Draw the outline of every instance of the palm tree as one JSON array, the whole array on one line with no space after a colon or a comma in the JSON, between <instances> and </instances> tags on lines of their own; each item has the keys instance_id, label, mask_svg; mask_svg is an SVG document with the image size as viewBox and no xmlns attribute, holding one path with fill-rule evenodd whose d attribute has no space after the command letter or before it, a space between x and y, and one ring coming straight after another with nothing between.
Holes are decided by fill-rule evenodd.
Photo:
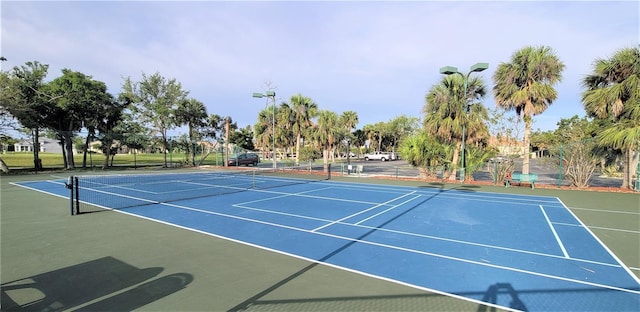
<instances>
[{"instance_id":1,"label":"palm tree","mask_svg":"<svg viewBox=\"0 0 640 312\"><path fill-rule=\"evenodd\" d=\"M338 115L334 112L326 110L319 111L317 130L316 133L316 139L322 148L323 154L324 171L328 172L329 156L330 152L332 149L338 135L339 130L338 127Z\"/></svg>"},{"instance_id":2,"label":"palm tree","mask_svg":"<svg viewBox=\"0 0 640 312\"><path fill-rule=\"evenodd\" d=\"M342 113L339 118L339 122L344 128L346 139L351 140L352 140L352 132L356 127L357 123L359 122L357 113L354 111L350 111L350 110ZM347 156L350 152L348 149L346 153Z\"/></svg>"},{"instance_id":3,"label":"palm tree","mask_svg":"<svg viewBox=\"0 0 640 312\"><path fill-rule=\"evenodd\" d=\"M292 128L293 132L296 137L296 158L295 163L299 166L301 140L306 129L312 126L312 118L316 117L318 113L318 106L311 98L303 96L300 93L292 96L290 100L292 107Z\"/></svg>"},{"instance_id":4,"label":"palm tree","mask_svg":"<svg viewBox=\"0 0 640 312\"><path fill-rule=\"evenodd\" d=\"M273 113L272 108L265 108L259 112L257 122L254 126L254 132L256 136L256 141L258 146L262 148L265 152L267 158L270 157L268 152L272 146L273 130L272 122L273 118Z\"/></svg>"},{"instance_id":5,"label":"palm tree","mask_svg":"<svg viewBox=\"0 0 640 312\"><path fill-rule=\"evenodd\" d=\"M452 166L448 179L455 179L457 166L462 143L463 124L467 129L467 142L472 143L477 141L479 137L486 135L483 130L486 126L483 121L483 116L487 116L486 109L477 101L486 95L486 88L483 81L478 77L470 77L467 84L467 95L464 94L464 78L458 75L449 75L443 77L440 83L432 88L425 97L426 101L423 111L426 115L424 121L424 128L429 134L437 137L441 142L452 145L454 149L451 162ZM465 111L468 102L469 112Z\"/></svg>"},{"instance_id":6,"label":"palm tree","mask_svg":"<svg viewBox=\"0 0 640 312\"><path fill-rule=\"evenodd\" d=\"M583 85L586 89L582 95L582 101L588 114L596 119L613 121L613 125L600 132L596 138L602 146L607 146L621 150L625 153L623 188L631 188L634 164L638 162L638 157L634 158L634 152L640 144L640 46L633 48L627 48L619 50L610 59L597 59L594 64L593 72L583 80Z\"/></svg>"},{"instance_id":7,"label":"palm tree","mask_svg":"<svg viewBox=\"0 0 640 312\"><path fill-rule=\"evenodd\" d=\"M561 75L564 65L550 47L543 46L537 47L528 46L517 51L512 55L510 63L501 63L494 74L494 85L493 89L496 105L507 110L514 110L519 118L525 122L524 143L525 149L522 171L525 175L529 173L529 157L532 117L545 111L557 97L557 93L553 86L561 80Z\"/></svg>"},{"instance_id":8,"label":"palm tree","mask_svg":"<svg viewBox=\"0 0 640 312\"><path fill-rule=\"evenodd\" d=\"M284 148L284 152L283 158L286 157L286 150L290 148L293 144L294 139L294 135L293 130L294 124L293 120L294 116L293 110L287 102L282 102L276 110L276 145Z\"/></svg>"},{"instance_id":9,"label":"palm tree","mask_svg":"<svg viewBox=\"0 0 640 312\"><path fill-rule=\"evenodd\" d=\"M432 135L425 131L423 131L415 135L410 136L404 139L400 145L400 151L404 159L411 165L418 168L421 178L434 178L437 176L438 168L443 166L449 161L448 156L449 158L450 149L448 145L444 145Z\"/></svg>"},{"instance_id":10,"label":"palm tree","mask_svg":"<svg viewBox=\"0 0 640 312\"><path fill-rule=\"evenodd\" d=\"M207 113L205 105L196 99L191 98L189 99L184 99L179 102L175 112L175 117L177 125L187 125L188 129L188 142L189 140L188 149L188 160L191 165L195 166L195 142L200 135L198 129L206 125L207 117Z\"/></svg>"}]
</instances>

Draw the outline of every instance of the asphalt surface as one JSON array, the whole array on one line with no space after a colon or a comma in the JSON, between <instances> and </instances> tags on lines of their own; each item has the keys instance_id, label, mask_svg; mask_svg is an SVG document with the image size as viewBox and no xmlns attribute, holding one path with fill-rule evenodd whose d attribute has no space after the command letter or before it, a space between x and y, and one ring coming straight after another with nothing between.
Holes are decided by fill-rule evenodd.
<instances>
[{"instance_id":1,"label":"asphalt surface","mask_svg":"<svg viewBox=\"0 0 640 312\"><path fill-rule=\"evenodd\" d=\"M394 177L419 177L419 173L417 169L412 167L402 160L390 161L365 161L361 159L350 159L350 163L354 169L358 165L363 165L363 170L362 174L369 175L378 175ZM538 174L539 179L537 183L546 184L557 185L559 176L558 167L548 158L530 159L530 173ZM617 178L603 177L597 170L593 175L590 181L590 186L603 187L620 187L622 184L622 178ZM488 171L484 170L473 174L475 181L492 181L491 175ZM515 162L514 172L521 172L522 166L522 160L520 159ZM341 170L343 165L346 172L346 165L337 164L331 170L335 172ZM569 185L569 181L563 180L561 185Z\"/></svg>"}]
</instances>

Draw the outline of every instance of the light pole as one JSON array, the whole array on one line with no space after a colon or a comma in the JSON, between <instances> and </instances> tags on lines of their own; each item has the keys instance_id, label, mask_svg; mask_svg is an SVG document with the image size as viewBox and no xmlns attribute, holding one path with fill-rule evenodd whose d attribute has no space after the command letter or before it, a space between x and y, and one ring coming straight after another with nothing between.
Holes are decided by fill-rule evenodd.
<instances>
[{"instance_id":1,"label":"light pole","mask_svg":"<svg viewBox=\"0 0 640 312\"><path fill-rule=\"evenodd\" d=\"M468 81L469 77L472 72L480 72L486 70L488 67L488 63L476 63L471 67L469 72L465 76L463 73L459 72L457 68L452 66L447 66L440 68L440 73L447 75L458 74L463 78L463 82L465 113L468 114L469 112L469 106L468 102L467 89ZM465 147L466 125L467 121L463 122L462 138L461 153L461 160L460 179L461 183L464 183L465 177L466 162L465 159Z\"/></svg>"},{"instance_id":2,"label":"light pole","mask_svg":"<svg viewBox=\"0 0 640 312\"><path fill-rule=\"evenodd\" d=\"M276 169L277 167L276 159L275 142L275 107L276 103L275 96L275 91L266 91L266 93L265 94L261 93L253 93L253 97L256 98L262 98L264 97L271 98L273 102L272 111L273 116L272 123L272 148L273 168Z\"/></svg>"}]
</instances>

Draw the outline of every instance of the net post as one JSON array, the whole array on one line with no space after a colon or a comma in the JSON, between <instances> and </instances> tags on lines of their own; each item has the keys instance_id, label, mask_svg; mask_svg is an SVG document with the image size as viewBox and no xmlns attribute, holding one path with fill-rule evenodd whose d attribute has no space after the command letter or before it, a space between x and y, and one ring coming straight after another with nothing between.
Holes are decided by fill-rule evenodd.
<instances>
[{"instance_id":1,"label":"net post","mask_svg":"<svg viewBox=\"0 0 640 312\"><path fill-rule=\"evenodd\" d=\"M79 214L80 212L79 193L79 181L77 176L74 176L74 183L73 183L75 191L75 210L76 214Z\"/></svg>"},{"instance_id":2,"label":"net post","mask_svg":"<svg viewBox=\"0 0 640 312\"><path fill-rule=\"evenodd\" d=\"M73 182L74 178L73 176L69 176L67 182L65 183L65 187L70 190L69 199L70 211L70 215L73 216L74 214L74 191Z\"/></svg>"}]
</instances>

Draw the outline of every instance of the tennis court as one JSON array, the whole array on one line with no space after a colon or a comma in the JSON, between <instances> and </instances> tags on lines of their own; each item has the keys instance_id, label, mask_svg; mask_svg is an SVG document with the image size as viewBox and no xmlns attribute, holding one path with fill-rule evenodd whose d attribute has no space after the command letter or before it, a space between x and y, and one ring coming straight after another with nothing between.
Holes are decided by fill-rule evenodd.
<instances>
[{"instance_id":1,"label":"tennis court","mask_svg":"<svg viewBox=\"0 0 640 312\"><path fill-rule=\"evenodd\" d=\"M90 212L107 209L247 245L414 288L499 308L532 311L637 311L640 306L640 281L559 198L532 195L502 194L452 189L368 184L254 174L247 174L194 173L134 176L122 175L87 179L79 184L77 213ZM66 178L16 183L23 187L59 196L69 196ZM233 310L243 310L265 298L279 287L275 287L238 304ZM86 215L98 219L101 213Z\"/></svg>"}]
</instances>

